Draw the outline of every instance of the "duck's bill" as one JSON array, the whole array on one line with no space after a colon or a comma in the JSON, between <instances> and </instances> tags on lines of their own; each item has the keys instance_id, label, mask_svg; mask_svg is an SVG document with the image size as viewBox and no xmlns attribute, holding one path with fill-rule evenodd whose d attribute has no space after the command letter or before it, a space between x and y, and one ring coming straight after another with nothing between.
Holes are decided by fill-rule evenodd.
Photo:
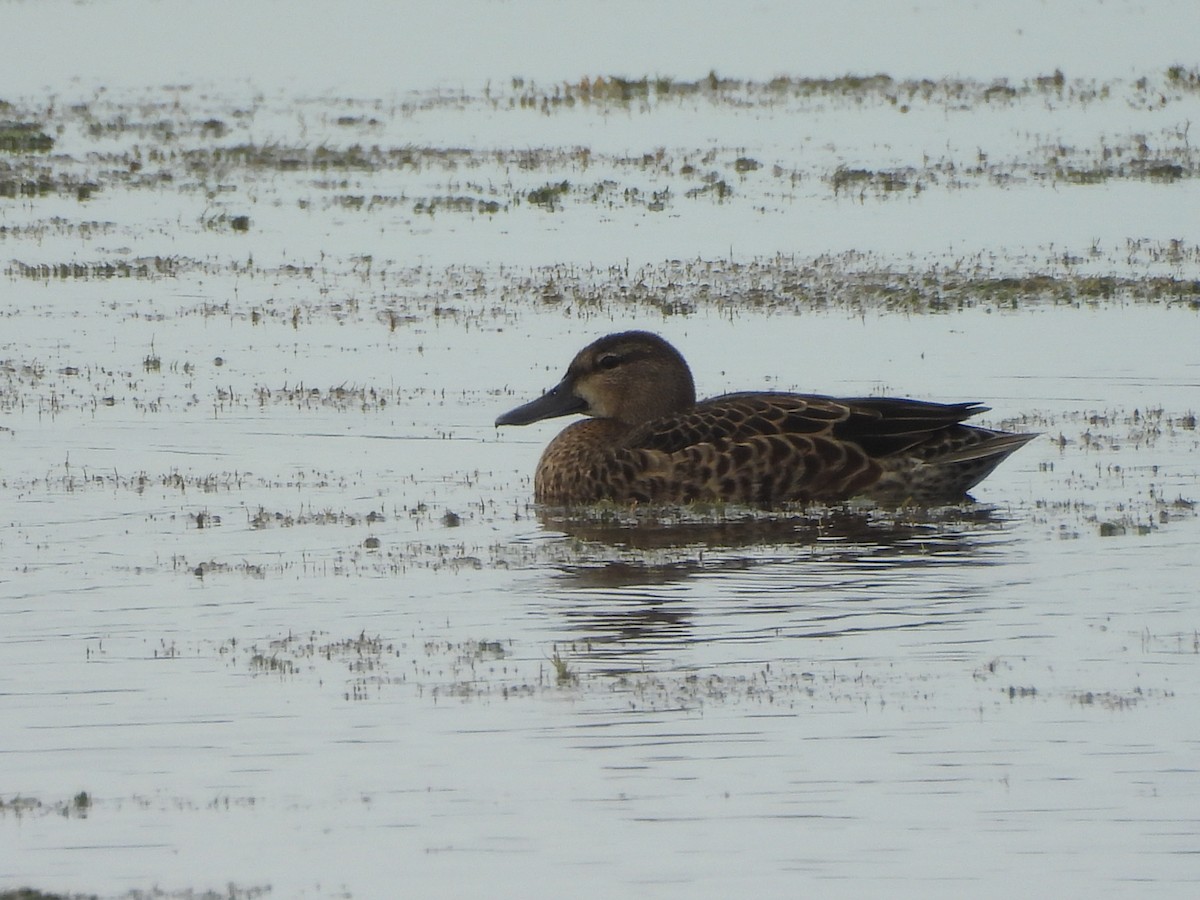
<instances>
[{"instance_id":1,"label":"duck's bill","mask_svg":"<svg viewBox=\"0 0 1200 900\"><path fill-rule=\"evenodd\" d=\"M495 422L495 426L516 425L525 425L542 420L571 414L584 412L587 407L587 402L571 393L570 386L563 382L538 398L514 409L498 417Z\"/></svg>"}]
</instances>

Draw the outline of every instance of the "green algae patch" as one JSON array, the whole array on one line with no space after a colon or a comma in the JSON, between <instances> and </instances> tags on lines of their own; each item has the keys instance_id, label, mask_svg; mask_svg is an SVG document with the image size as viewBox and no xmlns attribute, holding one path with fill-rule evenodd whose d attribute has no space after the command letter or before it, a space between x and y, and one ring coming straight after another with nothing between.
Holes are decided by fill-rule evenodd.
<instances>
[{"instance_id":1,"label":"green algae patch","mask_svg":"<svg viewBox=\"0 0 1200 900\"><path fill-rule=\"evenodd\" d=\"M529 192L527 196L528 202L552 210L561 205L562 199L568 192L570 188L569 182L565 181L548 184Z\"/></svg>"},{"instance_id":2,"label":"green algae patch","mask_svg":"<svg viewBox=\"0 0 1200 900\"><path fill-rule=\"evenodd\" d=\"M54 139L43 131L39 124L13 121L0 121L0 152L15 154L42 153L48 152L54 147Z\"/></svg>"}]
</instances>

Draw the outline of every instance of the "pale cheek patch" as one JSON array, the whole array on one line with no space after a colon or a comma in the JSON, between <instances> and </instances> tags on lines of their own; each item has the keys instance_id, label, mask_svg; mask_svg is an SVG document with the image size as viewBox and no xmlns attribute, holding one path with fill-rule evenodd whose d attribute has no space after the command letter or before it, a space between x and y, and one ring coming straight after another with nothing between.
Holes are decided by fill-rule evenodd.
<instances>
[{"instance_id":1,"label":"pale cheek patch","mask_svg":"<svg viewBox=\"0 0 1200 900\"><path fill-rule=\"evenodd\" d=\"M587 403L587 409L583 411L587 415L602 418L611 417L611 411L604 402L600 393L592 390L591 386L585 383L577 383L575 387L575 393Z\"/></svg>"}]
</instances>

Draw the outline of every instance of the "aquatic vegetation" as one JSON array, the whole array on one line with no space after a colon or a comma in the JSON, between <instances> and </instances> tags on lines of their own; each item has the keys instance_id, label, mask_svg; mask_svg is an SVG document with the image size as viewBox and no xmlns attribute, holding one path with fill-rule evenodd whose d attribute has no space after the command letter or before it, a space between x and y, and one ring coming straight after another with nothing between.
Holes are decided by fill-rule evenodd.
<instances>
[{"instance_id":1,"label":"aquatic vegetation","mask_svg":"<svg viewBox=\"0 0 1200 900\"><path fill-rule=\"evenodd\" d=\"M555 678L555 683L560 687L576 683L578 680L578 676L571 668L566 658L560 654L560 650L556 647L550 659L554 670Z\"/></svg>"},{"instance_id":2,"label":"aquatic vegetation","mask_svg":"<svg viewBox=\"0 0 1200 900\"><path fill-rule=\"evenodd\" d=\"M0 120L0 151L12 154L46 153L54 147L54 139L44 132L37 123Z\"/></svg>"},{"instance_id":3,"label":"aquatic vegetation","mask_svg":"<svg viewBox=\"0 0 1200 900\"><path fill-rule=\"evenodd\" d=\"M849 169L839 166L832 174L829 179L835 193L853 189L864 191L869 188L876 191L891 192L901 191L908 188L914 173L897 171L885 172L878 172L861 169ZM919 181L915 186L915 190L921 190Z\"/></svg>"},{"instance_id":4,"label":"aquatic vegetation","mask_svg":"<svg viewBox=\"0 0 1200 900\"><path fill-rule=\"evenodd\" d=\"M153 257L153 258L87 263L76 262L27 264L16 260L5 269L7 274L34 280L42 280L134 278L145 279L175 276L189 266L189 261L171 257Z\"/></svg>"},{"instance_id":5,"label":"aquatic vegetation","mask_svg":"<svg viewBox=\"0 0 1200 900\"><path fill-rule=\"evenodd\" d=\"M1167 69L1166 74L1167 81L1173 86L1191 90L1200 90L1200 68L1186 68L1180 65L1173 65Z\"/></svg>"},{"instance_id":6,"label":"aquatic vegetation","mask_svg":"<svg viewBox=\"0 0 1200 900\"><path fill-rule=\"evenodd\" d=\"M528 202L552 210L561 205L562 199L570 189L569 182L565 181L549 184L531 191L525 196Z\"/></svg>"}]
</instances>

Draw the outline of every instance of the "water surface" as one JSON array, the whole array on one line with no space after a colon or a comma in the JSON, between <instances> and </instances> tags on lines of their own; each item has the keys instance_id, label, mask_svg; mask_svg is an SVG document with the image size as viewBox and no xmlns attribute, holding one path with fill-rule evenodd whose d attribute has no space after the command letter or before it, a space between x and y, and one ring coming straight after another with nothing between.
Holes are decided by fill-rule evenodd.
<instances>
[{"instance_id":1,"label":"water surface","mask_svg":"<svg viewBox=\"0 0 1200 900\"><path fill-rule=\"evenodd\" d=\"M1163 68L1096 80L1010 74L1009 93L987 79L859 87L843 81L678 82L625 101L572 81L407 90L387 100L216 89L118 89L65 105L50 91L11 98L3 117L38 124L54 149L3 156L0 329L0 772L0 885L122 896L133 890L322 897L424 892L716 896L747 892L839 896L1188 895L1197 880L1197 632L1193 556L1197 542L1196 155L1179 130L1198 110L1194 83ZM497 432L494 416L555 383L575 350L602 333L632 326L662 331L692 362L701 394L758 388L986 401L985 425L1043 433L976 489L975 502L943 509L623 510L565 514L532 505L532 469L559 422Z\"/></svg>"}]
</instances>

